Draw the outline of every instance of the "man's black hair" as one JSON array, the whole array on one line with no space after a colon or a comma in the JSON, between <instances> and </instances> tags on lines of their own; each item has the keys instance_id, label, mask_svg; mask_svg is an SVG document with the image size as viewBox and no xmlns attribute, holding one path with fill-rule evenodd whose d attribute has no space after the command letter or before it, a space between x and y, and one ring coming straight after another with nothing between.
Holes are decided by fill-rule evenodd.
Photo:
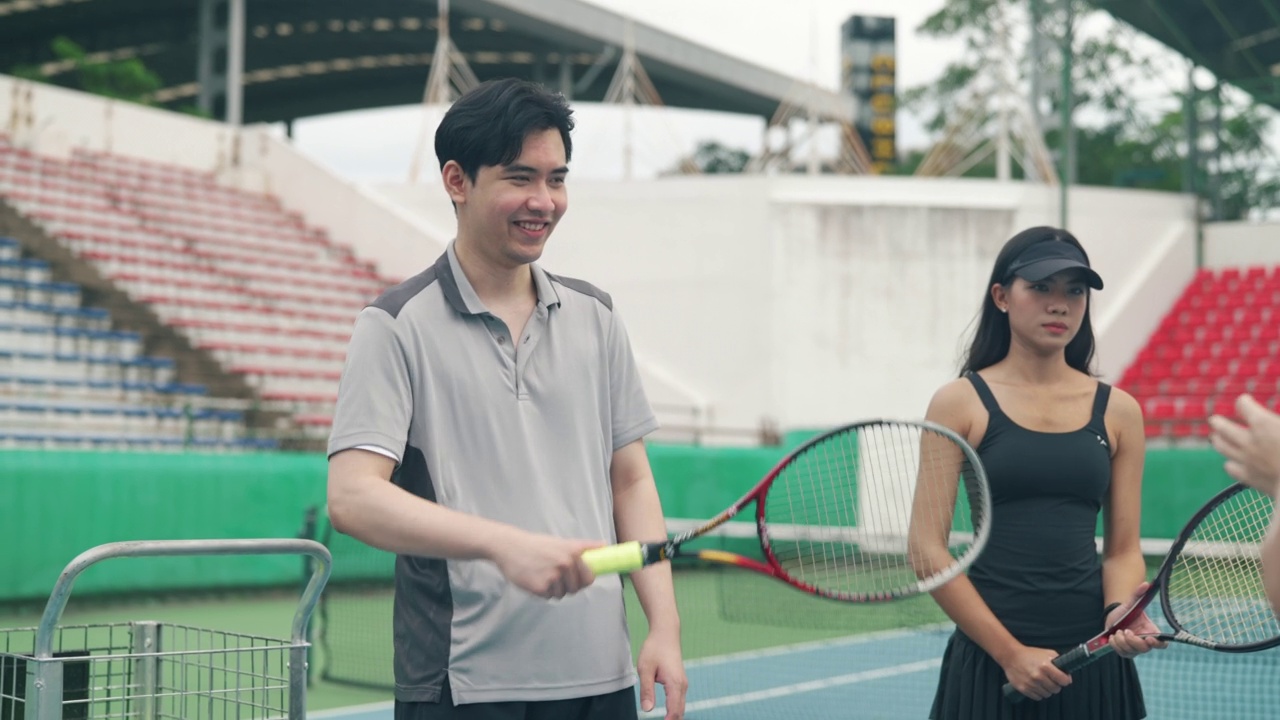
<instances>
[{"instance_id":1,"label":"man's black hair","mask_svg":"<svg viewBox=\"0 0 1280 720\"><path fill-rule=\"evenodd\" d=\"M456 161L468 178L474 183L480 167L508 165L518 158L528 134L555 128L560 133L565 149L566 162L571 158L572 146L570 134L574 126L572 111L563 95L551 92L538 84L514 78L507 78L483 83L460 97L446 113L436 132L435 149L441 168L451 160Z\"/></svg>"}]
</instances>

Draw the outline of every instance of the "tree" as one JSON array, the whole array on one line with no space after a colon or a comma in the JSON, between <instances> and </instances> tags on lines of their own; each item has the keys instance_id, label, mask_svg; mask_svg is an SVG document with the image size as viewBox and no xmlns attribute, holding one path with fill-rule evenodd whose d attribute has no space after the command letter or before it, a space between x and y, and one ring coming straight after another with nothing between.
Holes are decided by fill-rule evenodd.
<instances>
[{"instance_id":1,"label":"tree","mask_svg":"<svg viewBox=\"0 0 1280 720\"><path fill-rule=\"evenodd\" d=\"M152 95L163 86L162 79L137 58L106 60L90 58L83 47L66 37L60 36L51 41L51 50L57 61L72 66L68 77L70 81L62 84L97 95L153 106ZM25 79L46 82L50 81L38 66L19 66L12 71L14 75Z\"/></svg>"},{"instance_id":2,"label":"tree","mask_svg":"<svg viewBox=\"0 0 1280 720\"><path fill-rule=\"evenodd\" d=\"M727 174L743 173L750 160L750 153L745 150L729 147L713 140L705 140L699 142L692 154L681 159L673 172L682 173Z\"/></svg>"},{"instance_id":3,"label":"tree","mask_svg":"<svg viewBox=\"0 0 1280 720\"><path fill-rule=\"evenodd\" d=\"M1003 13L1023 35L1014 39L1023 50L1016 62L1018 87L1029 97L1032 86L1041 87L1042 96L1035 110L1040 115L1046 146L1058 149L1059 165L1065 138L1058 121L1065 101L1061 88L1062 56L1059 48L1069 29L1073 51L1071 111L1075 122L1076 181L1085 184L1177 191L1192 187L1215 198L1218 219L1238 219L1280 203L1277 156L1265 141L1275 116L1231 89L1222 103L1221 142L1214 151L1212 116L1217 111L1214 96L1197 90L1194 103L1187 103L1189 94L1168 88L1168 58L1142 51L1137 31L1119 22L1096 22L1099 12L1083 0L1040 0L1041 14L1032 19L1029 0L947 0L943 8L925 20L919 29L925 35L963 40L965 51L960 59L948 65L936 81L904 92L904 106L922 114L927 129L941 132L987 67L992 21ZM970 168L966 175L994 177L994 163L989 161ZM1196 136L1189 139L1186 109L1189 105L1196 110ZM1188 178L1188 150L1194 146L1201 162ZM1037 54L1030 41L1033 21L1043 40Z\"/></svg>"}]
</instances>

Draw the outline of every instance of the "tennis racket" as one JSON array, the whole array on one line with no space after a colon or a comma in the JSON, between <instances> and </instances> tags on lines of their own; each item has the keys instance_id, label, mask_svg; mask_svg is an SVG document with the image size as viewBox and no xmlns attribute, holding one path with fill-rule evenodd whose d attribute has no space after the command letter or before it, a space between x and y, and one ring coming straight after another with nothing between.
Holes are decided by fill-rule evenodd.
<instances>
[{"instance_id":1,"label":"tennis racket","mask_svg":"<svg viewBox=\"0 0 1280 720\"><path fill-rule=\"evenodd\" d=\"M1112 651L1110 640L1114 633L1135 623L1156 595L1160 595L1162 612L1172 630L1155 635L1159 640L1185 643L1221 652L1242 653L1259 651L1280 645L1280 622L1265 596L1259 546L1267 531L1272 513L1272 500L1262 493L1237 483L1218 493L1196 513L1175 539L1149 589L1120 619L1094 638L1055 659L1052 664L1069 674L1095 661ZM1010 684L1004 684L1004 694L1013 703L1026 698Z\"/></svg>"},{"instance_id":2,"label":"tennis racket","mask_svg":"<svg viewBox=\"0 0 1280 720\"><path fill-rule=\"evenodd\" d=\"M703 525L661 542L629 542L585 552L584 559L595 574L630 572L655 563L684 556L741 567L779 579L805 592L847 602L887 601L930 591L955 577L971 564L988 541L991 500L986 474L975 451L955 432L932 423L874 420L844 426L811 439L787 455L746 495ZM756 526L763 561L718 550L685 550L685 545L732 519L754 501Z\"/></svg>"}]
</instances>

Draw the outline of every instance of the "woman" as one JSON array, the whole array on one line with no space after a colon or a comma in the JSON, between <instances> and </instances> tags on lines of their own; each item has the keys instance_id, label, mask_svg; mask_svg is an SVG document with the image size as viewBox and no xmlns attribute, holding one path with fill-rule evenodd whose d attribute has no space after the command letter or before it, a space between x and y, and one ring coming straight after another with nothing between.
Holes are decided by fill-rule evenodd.
<instances>
[{"instance_id":1,"label":"woman","mask_svg":"<svg viewBox=\"0 0 1280 720\"><path fill-rule=\"evenodd\" d=\"M991 481L994 506L989 545L967 573L932 594L958 627L945 652L931 717L935 720L989 720L1018 718L1124 720L1146 717L1141 689L1131 658L1162 644L1139 634L1156 630L1145 615L1135 630L1122 631L1111 640L1116 652L1068 676L1050 662L1060 653L1090 638L1116 619L1144 587L1145 565L1139 544L1140 494L1145 444L1141 408L1130 395L1093 379L1090 369L1095 344L1089 315L1089 291L1104 287L1078 240L1064 230L1038 226L1015 235L998 254L982 307L978 327L959 378L937 390L926 418L955 430L976 447ZM1030 699L1016 706L1004 699L1001 689L1006 681ZM1104 546L1101 560L1093 538L1100 510L1104 518Z\"/></svg>"}]
</instances>

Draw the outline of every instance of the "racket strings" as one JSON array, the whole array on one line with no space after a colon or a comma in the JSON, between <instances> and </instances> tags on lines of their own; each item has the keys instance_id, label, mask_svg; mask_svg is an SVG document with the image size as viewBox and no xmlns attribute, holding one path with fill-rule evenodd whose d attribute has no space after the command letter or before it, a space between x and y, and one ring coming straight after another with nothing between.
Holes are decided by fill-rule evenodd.
<instances>
[{"instance_id":1,"label":"racket strings","mask_svg":"<svg viewBox=\"0 0 1280 720\"><path fill-rule=\"evenodd\" d=\"M1272 500L1251 489L1233 495L1216 507L1198 524L1175 560L1167 585L1166 598L1170 619L1191 635L1220 644L1245 645L1267 641L1280 635L1280 623L1267 600L1261 566L1260 545L1267 531L1272 511Z\"/></svg>"},{"instance_id":2,"label":"racket strings","mask_svg":"<svg viewBox=\"0 0 1280 720\"><path fill-rule=\"evenodd\" d=\"M965 452L949 438L911 423L883 423L850 429L809 448L781 471L767 494L764 511L769 547L783 570L796 580L838 595L893 594L914 591L922 582L952 569L972 544L976 522L982 523L983 496Z\"/></svg>"}]
</instances>

